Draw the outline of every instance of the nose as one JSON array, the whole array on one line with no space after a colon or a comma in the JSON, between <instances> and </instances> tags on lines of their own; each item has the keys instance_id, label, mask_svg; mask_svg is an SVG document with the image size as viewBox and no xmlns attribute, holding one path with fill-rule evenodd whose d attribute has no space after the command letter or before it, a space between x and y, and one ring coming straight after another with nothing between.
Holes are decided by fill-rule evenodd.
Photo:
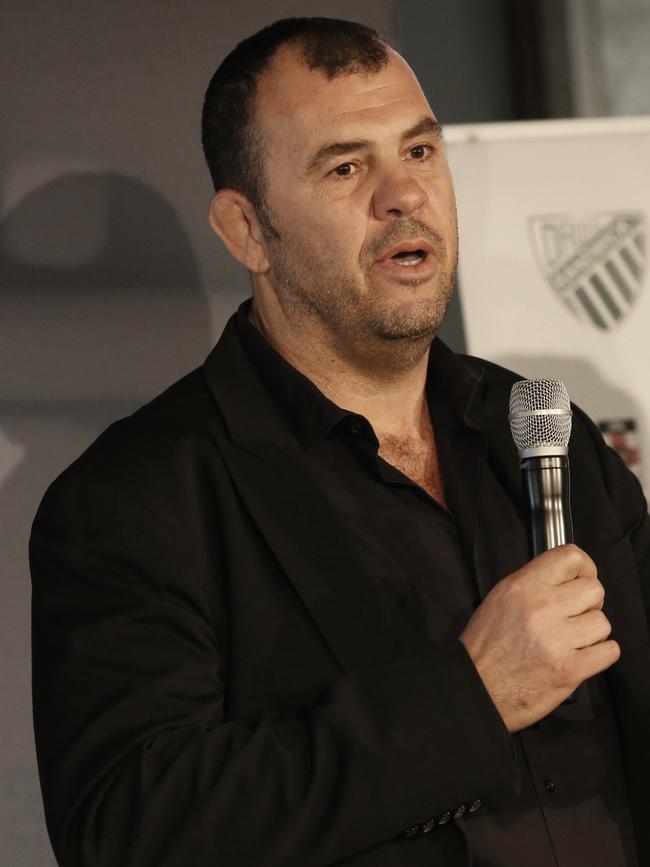
<instances>
[{"instance_id":1,"label":"nose","mask_svg":"<svg viewBox=\"0 0 650 867\"><path fill-rule=\"evenodd\" d=\"M383 174L376 187L373 199L373 207L375 218L383 220L411 215L421 207L427 200L428 196L426 192L413 176L408 167L402 164Z\"/></svg>"}]
</instances>

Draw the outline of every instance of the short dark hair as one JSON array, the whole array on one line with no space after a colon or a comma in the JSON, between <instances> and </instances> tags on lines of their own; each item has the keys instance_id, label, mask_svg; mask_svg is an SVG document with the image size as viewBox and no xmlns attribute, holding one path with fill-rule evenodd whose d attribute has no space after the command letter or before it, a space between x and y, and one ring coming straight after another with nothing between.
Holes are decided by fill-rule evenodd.
<instances>
[{"instance_id":1,"label":"short dark hair","mask_svg":"<svg viewBox=\"0 0 650 867\"><path fill-rule=\"evenodd\" d=\"M361 72L379 72L388 62L387 42L369 27L356 22L320 17L297 17L278 20L239 43L223 61L211 79L204 100L202 119L202 141L204 153L216 190L226 187L236 189L249 199L265 223L264 174L261 133L254 124L254 102L258 78L268 65L280 46L290 43L299 46L307 67L324 71L328 78Z\"/></svg>"}]
</instances>

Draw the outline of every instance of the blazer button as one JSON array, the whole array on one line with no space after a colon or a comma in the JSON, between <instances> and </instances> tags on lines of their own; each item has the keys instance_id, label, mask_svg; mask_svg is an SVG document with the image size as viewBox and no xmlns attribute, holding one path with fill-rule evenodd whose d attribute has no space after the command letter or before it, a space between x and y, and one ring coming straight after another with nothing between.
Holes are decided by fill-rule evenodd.
<instances>
[{"instance_id":1,"label":"blazer button","mask_svg":"<svg viewBox=\"0 0 650 867\"><path fill-rule=\"evenodd\" d=\"M428 821L422 826L422 834L426 834L433 830L436 826L436 820L437 819L433 818Z\"/></svg>"},{"instance_id":2,"label":"blazer button","mask_svg":"<svg viewBox=\"0 0 650 867\"><path fill-rule=\"evenodd\" d=\"M461 804L455 810L453 818L457 820L463 817L467 811L467 807L465 804Z\"/></svg>"},{"instance_id":3,"label":"blazer button","mask_svg":"<svg viewBox=\"0 0 650 867\"><path fill-rule=\"evenodd\" d=\"M409 828L403 832L403 836L408 839L412 839L416 837L420 834L421 830L421 825L416 825Z\"/></svg>"},{"instance_id":4,"label":"blazer button","mask_svg":"<svg viewBox=\"0 0 650 867\"><path fill-rule=\"evenodd\" d=\"M469 814L477 812L482 806L482 801L479 799L477 799L469 806L468 810Z\"/></svg>"},{"instance_id":5,"label":"blazer button","mask_svg":"<svg viewBox=\"0 0 650 867\"><path fill-rule=\"evenodd\" d=\"M453 815L451 811L445 811L438 819L438 825L443 825L449 822Z\"/></svg>"}]
</instances>

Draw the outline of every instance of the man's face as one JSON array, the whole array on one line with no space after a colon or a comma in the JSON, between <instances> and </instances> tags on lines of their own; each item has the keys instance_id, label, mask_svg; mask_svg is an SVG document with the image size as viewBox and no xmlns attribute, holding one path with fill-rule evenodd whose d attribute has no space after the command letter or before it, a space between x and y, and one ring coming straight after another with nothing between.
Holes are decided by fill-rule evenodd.
<instances>
[{"instance_id":1,"label":"man's face","mask_svg":"<svg viewBox=\"0 0 650 867\"><path fill-rule=\"evenodd\" d=\"M392 50L388 65L377 74L350 74L328 80L321 70L310 71L294 48L283 47L257 85L256 119L264 139L264 169L268 215L279 236L266 239L272 268L271 283L289 320L297 326L314 316L337 342L350 352L387 340L431 338L441 323L453 290L457 253L457 227L453 188L436 121L409 66Z\"/></svg>"}]
</instances>

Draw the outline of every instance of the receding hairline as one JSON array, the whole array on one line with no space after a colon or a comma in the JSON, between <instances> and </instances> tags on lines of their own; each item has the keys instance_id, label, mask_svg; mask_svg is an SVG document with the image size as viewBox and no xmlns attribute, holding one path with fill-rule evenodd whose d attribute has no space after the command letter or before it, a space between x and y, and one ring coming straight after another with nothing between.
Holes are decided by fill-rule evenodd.
<instances>
[{"instance_id":1,"label":"receding hairline","mask_svg":"<svg viewBox=\"0 0 650 867\"><path fill-rule=\"evenodd\" d=\"M370 63L360 60L353 60L331 74L323 65L310 62L308 42L305 34L298 34L281 43L268 58L266 63L257 74L257 81L271 73L274 67L284 60L295 59L313 73L321 75L330 80L355 75L371 77L378 73L388 65L394 57L406 62L402 56L387 42L378 35L376 41L383 50L383 56L374 63Z\"/></svg>"},{"instance_id":2,"label":"receding hairline","mask_svg":"<svg viewBox=\"0 0 650 867\"><path fill-rule=\"evenodd\" d=\"M421 89L417 76L403 56L387 43L379 39L386 50L386 61L378 68L373 70L365 68L346 68L332 76L328 76L323 68L310 66L302 53L299 38L279 45L263 69L258 73L256 85L249 108L249 131L254 132L258 145L262 144L264 124L259 113L260 98L264 93L265 85L271 89L269 96L274 97L272 81L275 73L281 73L281 63L297 64L310 73L324 77L329 81L357 75L369 79L381 73L392 63L399 63L410 73L416 85ZM425 123L437 128L436 134L440 136L441 132L439 124L429 107L432 116L419 120L419 124Z\"/></svg>"},{"instance_id":3,"label":"receding hairline","mask_svg":"<svg viewBox=\"0 0 650 867\"><path fill-rule=\"evenodd\" d=\"M356 75L367 78L371 78L385 69L393 60L403 63L411 73L417 82L417 77L408 63L391 45L378 36L378 40L386 51L385 61L373 69L356 64L352 64L333 75L328 75L325 69L310 64L305 54L301 35L282 43L269 58L264 67L257 73L255 87L249 107L249 130L255 134L258 144L262 142L263 133L261 120L258 114L260 93L264 86L269 84L272 79L273 73L278 71L278 66L283 63L296 62L305 68L307 72L323 77L330 81Z\"/></svg>"}]
</instances>

